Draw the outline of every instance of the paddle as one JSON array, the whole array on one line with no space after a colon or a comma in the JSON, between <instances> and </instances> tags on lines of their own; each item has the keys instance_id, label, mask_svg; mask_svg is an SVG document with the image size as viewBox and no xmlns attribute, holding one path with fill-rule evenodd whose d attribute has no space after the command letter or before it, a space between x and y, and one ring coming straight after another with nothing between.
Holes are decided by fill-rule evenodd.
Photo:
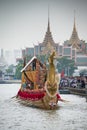
<instances>
[{"instance_id":1,"label":"paddle","mask_svg":"<svg viewBox=\"0 0 87 130\"><path fill-rule=\"evenodd\" d=\"M12 99L16 97L18 96L14 96L12 97L10 98Z\"/></svg>"},{"instance_id":2,"label":"paddle","mask_svg":"<svg viewBox=\"0 0 87 130\"><path fill-rule=\"evenodd\" d=\"M71 102L64 99L60 99L62 98L58 99L60 101L66 103Z\"/></svg>"}]
</instances>

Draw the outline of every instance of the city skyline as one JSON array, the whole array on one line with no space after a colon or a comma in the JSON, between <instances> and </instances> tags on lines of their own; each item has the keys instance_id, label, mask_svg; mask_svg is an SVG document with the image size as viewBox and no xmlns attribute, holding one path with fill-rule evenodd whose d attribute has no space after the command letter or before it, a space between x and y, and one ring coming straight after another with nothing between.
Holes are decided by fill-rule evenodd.
<instances>
[{"instance_id":1,"label":"city skyline","mask_svg":"<svg viewBox=\"0 0 87 130\"><path fill-rule=\"evenodd\" d=\"M70 39L72 33L74 21L74 9L75 11L76 23L76 27L78 34L79 38L86 41L87 43L87 37L86 33L87 27L86 23L87 19L86 13L87 11L86 4L87 6L87 1L83 0L78 0L72 1L74 0L69 0L63 1L65 0L36 0L38 1L32 0L24 0L26 1L20 0L14 0L16 1L10 0L0 0L0 22L1 20L0 29L0 48L2 48L6 50L17 49L22 49L28 47L33 47L34 43L36 46L38 43L42 43L46 32L47 31L48 17L48 4L49 6L49 11L50 27L54 41L57 43L62 43L65 41Z\"/></svg>"}]
</instances>

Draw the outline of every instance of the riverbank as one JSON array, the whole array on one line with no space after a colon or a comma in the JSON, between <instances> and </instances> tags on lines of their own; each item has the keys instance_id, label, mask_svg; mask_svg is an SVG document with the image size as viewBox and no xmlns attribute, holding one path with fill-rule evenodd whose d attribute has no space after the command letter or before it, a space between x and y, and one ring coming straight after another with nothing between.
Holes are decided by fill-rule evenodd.
<instances>
[{"instance_id":1,"label":"riverbank","mask_svg":"<svg viewBox=\"0 0 87 130\"><path fill-rule=\"evenodd\" d=\"M85 88L68 88L69 92L72 94L83 96L87 96L87 89Z\"/></svg>"},{"instance_id":2,"label":"riverbank","mask_svg":"<svg viewBox=\"0 0 87 130\"><path fill-rule=\"evenodd\" d=\"M2 80L1 79L0 84L18 84L19 83L20 85L21 81L22 80Z\"/></svg>"}]
</instances>

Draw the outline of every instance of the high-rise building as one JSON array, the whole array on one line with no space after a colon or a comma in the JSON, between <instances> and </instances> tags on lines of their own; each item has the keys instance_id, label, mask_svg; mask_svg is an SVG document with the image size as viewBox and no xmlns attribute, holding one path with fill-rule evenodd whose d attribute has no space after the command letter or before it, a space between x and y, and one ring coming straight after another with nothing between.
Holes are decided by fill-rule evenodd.
<instances>
[{"instance_id":1,"label":"high-rise building","mask_svg":"<svg viewBox=\"0 0 87 130\"><path fill-rule=\"evenodd\" d=\"M0 59L0 69L3 73L4 72L7 65L7 63L4 57L4 53L2 48L1 50L1 54Z\"/></svg>"}]
</instances>

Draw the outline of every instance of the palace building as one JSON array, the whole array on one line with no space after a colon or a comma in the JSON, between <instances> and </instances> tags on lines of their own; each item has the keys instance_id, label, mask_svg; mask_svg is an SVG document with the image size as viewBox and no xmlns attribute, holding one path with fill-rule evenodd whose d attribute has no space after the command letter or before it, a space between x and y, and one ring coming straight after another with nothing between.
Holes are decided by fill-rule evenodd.
<instances>
[{"instance_id":1,"label":"palace building","mask_svg":"<svg viewBox=\"0 0 87 130\"><path fill-rule=\"evenodd\" d=\"M69 46L75 49L76 51L75 60L75 64L78 66L87 66L87 43L85 41L81 40L80 39L78 35L77 28L76 30L75 16L74 18L74 24L72 34L69 40L65 41L63 45L64 46ZM68 54L68 51L67 52Z\"/></svg>"},{"instance_id":2,"label":"palace building","mask_svg":"<svg viewBox=\"0 0 87 130\"><path fill-rule=\"evenodd\" d=\"M64 42L61 46L59 43L55 43L55 40L54 42L52 34L51 32L50 25L49 16L48 18L48 23L47 30L42 43L38 43L38 45L34 45L34 49L33 47L31 48L27 48L23 50L22 51L22 56L26 55L29 56L29 55L31 56L36 55L36 56L40 55L38 56L43 55L49 55L49 53L53 52L55 50L57 56L64 57L64 56L75 60L76 65L79 65L77 66L82 65L87 66L87 43L84 42L86 41L80 40L80 39L78 35L77 28L76 30L75 16L74 19L74 24L72 34L69 40L65 41Z\"/></svg>"}]
</instances>

